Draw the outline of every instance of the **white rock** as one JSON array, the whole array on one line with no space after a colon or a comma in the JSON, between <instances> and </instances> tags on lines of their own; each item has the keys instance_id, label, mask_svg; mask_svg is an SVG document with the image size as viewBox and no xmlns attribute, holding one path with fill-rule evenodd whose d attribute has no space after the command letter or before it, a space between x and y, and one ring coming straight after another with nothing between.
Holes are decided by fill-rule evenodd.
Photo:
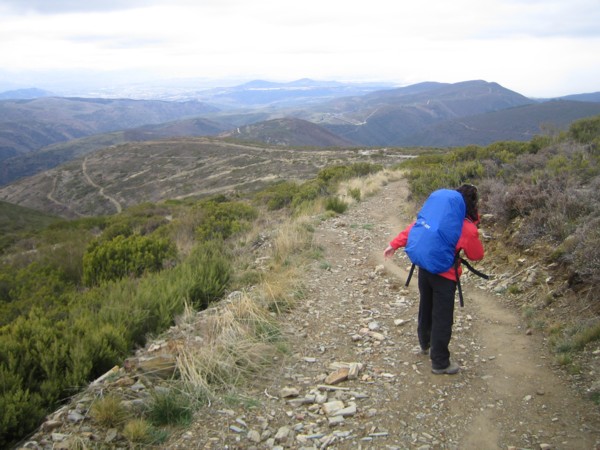
<instances>
[{"instance_id":1,"label":"white rock","mask_svg":"<svg viewBox=\"0 0 600 450\"><path fill-rule=\"evenodd\" d=\"M255 443L259 443L261 440L261 436L259 432L255 430L250 430L247 435L249 440Z\"/></svg>"},{"instance_id":2,"label":"white rock","mask_svg":"<svg viewBox=\"0 0 600 450\"><path fill-rule=\"evenodd\" d=\"M278 430L274 438L276 442L280 442L288 438L290 432L290 428L286 426L281 426Z\"/></svg>"},{"instance_id":3,"label":"white rock","mask_svg":"<svg viewBox=\"0 0 600 450\"><path fill-rule=\"evenodd\" d=\"M344 408L345 406L343 402L338 400L333 400L322 405L322 409L325 414L329 416L333 416L336 415L337 411L338 411Z\"/></svg>"}]
</instances>

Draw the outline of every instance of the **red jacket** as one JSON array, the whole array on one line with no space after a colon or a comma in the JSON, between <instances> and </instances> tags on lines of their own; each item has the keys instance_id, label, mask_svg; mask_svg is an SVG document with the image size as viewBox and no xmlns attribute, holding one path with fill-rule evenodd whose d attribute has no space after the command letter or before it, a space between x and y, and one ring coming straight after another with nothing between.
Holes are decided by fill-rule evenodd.
<instances>
[{"instance_id":1,"label":"red jacket","mask_svg":"<svg viewBox=\"0 0 600 450\"><path fill-rule=\"evenodd\" d=\"M480 240L477 226L469 219L465 218L462 229L461 235L456 247L456 251L463 250L464 254L469 260L478 261L484 257L484 252L483 245ZM409 232L414 224L414 222L401 232L390 242L390 246L396 249L406 246ZM447 271L438 275L451 280L457 281L454 265ZM462 273L462 268L459 262L458 272L460 277Z\"/></svg>"}]
</instances>

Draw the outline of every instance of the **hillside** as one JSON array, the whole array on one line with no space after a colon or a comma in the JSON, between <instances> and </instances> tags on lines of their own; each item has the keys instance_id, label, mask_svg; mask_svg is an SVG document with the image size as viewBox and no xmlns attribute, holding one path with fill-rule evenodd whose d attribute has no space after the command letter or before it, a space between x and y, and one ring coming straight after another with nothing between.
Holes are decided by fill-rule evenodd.
<instances>
[{"instance_id":1,"label":"hillside","mask_svg":"<svg viewBox=\"0 0 600 450\"><path fill-rule=\"evenodd\" d=\"M270 183L280 180L292 179L301 180L315 176L319 169L329 164L341 164L351 161L379 162L384 153L376 152L359 152L349 149L290 149L260 145L245 145L208 138L179 138L154 141L122 144L99 150L50 170L18 181L0 189L0 199L13 203L65 217L72 217L115 213L126 207L144 202L155 202L166 199L179 199L231 192L252 192ZM386 157L388 164L399 161L405 156L400 152L388 152Z\"/></svg>"},{"instance_id":2,"label":"hillside","mask_svg":"<svg viewBox=\"0 0 600 450\"><path fill-rule=\"evenodd\" d=\"M413 87L377 92L360 97L332 101L320 107L309 109L310 113L303 117L327 128L336 134L363 145L379 146L392 145L403 146L406 137L427 126L441 121L490 112L522 105L533 103L530 99L493 83L481 81L471 81L462 83L448 84L430 83L418 86L419 90Z\"/></svg>"},{"instance_id":3,"label":"hillside","mask_svg":"<svg viewBox=\"0 0 600 450\"><path fill-rule=\"evenodd\" d=\"M428 126L413 134L406 137L403 141L404 145L419 145L439 147L474 145L487 145L499 141L528 141L535 136L567 130L570 124L578 119L600 115L600 103L560 100L533 104L456 119L448 120Z\"/></svg>"},{"instance_id":4,"label":"hillside","mask_svg":"<svg viewBox=\"0 0 600 450\"><path fill-rule=\"evenodd\" d=\"M473 146L406 159L394 170L380 170L402 158L398 153L353 151L347 162L369 157L383 164L351 164L323 167L314 178L301 183L282 178L254 196L241 189L206 199L142 204L127 209L105 185L116 174L95 172L84 158L80 172L97 197L123 213L62 222L17 243L3 258L0 289L3 326L0 341L8 356L0 361L5 403L1 439L10 443L44 423L29 446L73 448L100 442L112 447L155 445L160 448L262 448L284 447L388 448L593 448L600 443L599 367L600 309L595 294L600 283L599 175L600 116L574 123L566 133L537 137L529 143L499 142L484 148ZM416 280L405 290L407 260L400 251L392 261L381 258L388 240L414 218L418 205L432 190L465 182L476 183L480 195L481 233L487 256L475 266L494 277L487 282L464 273L465 309L456 307L451 353L463 369L456 377L433 376L428 358L418 351L415 329L418 299ZM158 185L166 178L149 179L154 166L161 170L184 154L156 152L169 146L170 139L138 147L149 160L146 172L132 175ZM300 156L313 163L315 153L286 149L287 162ZM261 161L281 173L281 157ZM252 146L228 143L248 157ZM216 146L219 141L189 139L198 150L202 142ZM49 416L49 409L67 396L66 403ZM90 383L89 388L77 395L72 388ZM279 149L259 148L263 156Z\"/></svg>"},{"instance_id":5,"label":"hillside","mask_svg":"<svg viewBox=\"0 0 600 450\"><path fill-rule=\"evenodd\" d=\"M411 219L405 180L386 183L380 192L353 206L346 214L325 220L313 216L308 222L314 229L314 246L320 249L321 260L309 261L299 268L294 281L302 290L302 299L277 315L287 352L274 354L266 347L246 342L237 344L258 364L245 384L229 387L203 404L185 425L171 426L168 438L157 445L162 449L203 448L211 449L322 448L350 449L355 448L452 448L468 450L526 448L561 449L593 449L600 442L600 419L596 405L583 397L570 376L556 368L540 334L529 332L517 309L494 291L504 276L516 276L519 270L505 265L496 266L489 255L478 267L496 276L496 281L484 282L465 277L466 307L456 309L454 331L450 350L463 369L457 376L438 376L431 374L428 356L420 354L416 334L418 299L416 282L404 289L408 264L405 256L398 254L393 260L383 262L382 251L389 240ZM238 292L211 310L181 318L169 331L92 383L70 403L51 415L42 428L27 440L53 444L52 436L64 443L99 441L123 447L132 436L140 441L144 434L133 434L132 427L118 432L96 424L93 403L117 394L133 404L162 391L175 396L172 384L151 371L162 361L173 361L176 356L187 377L200 374L201 369L187 359L217 338L209 326L216 317L243 316L248 307L243 293ZM276 225L261 228L263 240L251 253L255 261L271 260L267 249L277 241ZM499 237L483 224L490 240ZM218 330L230 323L222 318ZM261 356L267 359L266 366L259 363ZM535 261L527 260L527 267L535 266Z\"/></svg>"},{"instance_id":6,"label":"hillside","mask_svg":"<svg viewBox=\"0 0 600 450\"><path fill-rule=\"evenodd\" d=\"M60 220L59 217L47 214L34 210L2 201L0 201L0 255L5 247L19 239L23 239L28 233L38 231Z\"/></svg>"},{"instance_id":7,"label":"hillside","mask_svg":"<svg viewBox=\"0 0 600 450\"><path fill-rule=\"evenodd\" d=\"M451 84L430 82L392 89L381 86L298 80L297 82L280 84L258 81L230 88L197 93L197 97L211 103L192 101L182 102L63 98L50 97L31 100L0 100L0 186L37 173L104 147L126 143L172 137L213 136L225 132L226 136L248 142L254 141L275 145L328 147L333 146L353 147L428 146L444 147L467 145L486 145L493 141L524 140L548 128L562 129L575 119L598 114L598 105L595 93L567 96L581 101L566 100L542 102L530 99L497 84L479 80Z\"/></svg>"},{"instance_id":8,"label":"hillside","mask_svg":"<svg viewBox=\"0 0 600 450\"><path fill-rule=\"evenodd\" d=\"M234 138L241 141L262 142L266 144L271 145L290 147L347 147L356 146L353 142L342 138L322 127L301 119L285 118L281 118L257 123L236 128L236 130L221 134L220 137L225 137Z\"/></svg>"},{"instance_id":9,"label":"hillside","mask_svg":"<svg viewBox=\"0 0 600 450\"><path fill-rule=\"evenodd\" d=\"M90 136L48 146L36 151L4 160L0 173L0 186L8 184L15 180L41 172L90 153L96 150L129 142L149 141L167 137L188 136L209 136L218 134L229 127L207 119L195 118L181 120L153 125L148 125L115 132Z\"/></svg>"},{"instance_id":10,"label":"hillside","mask_svg":"<svg viewBox=\"0 0 600 450\"><path fill-rule=\"evenodd\" d=\"M45 97L28 100L0 100L0 160L34 151L52 144L92 135L137 127L149 124L156 124L183 118L197 116L211 112L217 109L197 101L181 102L148 101L121 99L93 99Z\"/></svg>"}]
</instances>

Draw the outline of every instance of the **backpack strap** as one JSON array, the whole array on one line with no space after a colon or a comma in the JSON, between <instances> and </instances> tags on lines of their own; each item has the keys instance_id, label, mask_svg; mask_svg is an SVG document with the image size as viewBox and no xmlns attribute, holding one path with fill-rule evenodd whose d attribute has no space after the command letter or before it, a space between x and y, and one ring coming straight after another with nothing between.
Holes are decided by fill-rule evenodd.
<instances>
[{"instance_id":1,"label":"backpack strap","mask_svg":"<svg viewBox=\"0 0 600 450\"><path fill-rule=\"evenodd\" d=\"M409 272L405 285L405 287L408 287L414 272L415 266L417 266L413 263Z\"/></svg>"},{"instance_id":2,"label":"backpack strap","mask_svg":"<svg viewBox=\"0 0 600 450\"><path fill-rule=\"evenodd\" d=\"M490 276L474 268L468 261L463 258L460 258L461 263L466 267L473 273L478 276L487 280L489 280Z\"/></svg>"},{"instance_id":3,"label":"backpack strap","mask_svg":"<svg viewBox=\"0 0 600 450\"><path fill-rule=\"evenodd\" d=\"M460 256L460 249L456 254L454 268L455 266L455 271L457 282L458 293L459 293L460 306L464 308L464 301L461 284L460 283L460 279L458 271L459 264L461 263L468 269L473 273L478 276L487 280L489 280L490 276L474 268L470 263Z\"/></svg>"},{"instance_id":4,"label":"backpack strap","mask_svg":"<svg viewBox=\"0 0 600 450\"><path fill-rule=\"evenodd\" d=\"M460 256L460 249L455 256L454 268L455 270L457 286L459 297L460 306L464 308L464 299L462 291L462 287L460 283L460 277L458 271L459 264L461 263L469 270L476 275L489 281L490 276L476 269L466 260ZM409 272L405 285L405 287L408 287L414 272L416 265L413 263Z\"/></svg>"},{"instance_id":5,"label":"backpack strap","mask_svg":"<svg viewBox=\"0 0 600 450\"><path fill-rule=\"evenodd\" d=\"M460 250L456 253L454 266L455 270L456 280L459 297L460 307L464 307L464 300L462 290L458 268L460 263L462 259L460 256Z\"/></svg>"}]
</instances>

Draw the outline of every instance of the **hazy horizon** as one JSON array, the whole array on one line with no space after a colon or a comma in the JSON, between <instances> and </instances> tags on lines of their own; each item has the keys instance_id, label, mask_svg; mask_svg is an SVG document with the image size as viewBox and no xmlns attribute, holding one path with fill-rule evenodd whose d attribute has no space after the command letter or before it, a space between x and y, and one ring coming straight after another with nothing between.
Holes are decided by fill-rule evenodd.
<instances>
[{"instance_id":1,"label":"hazy horizon","mask_svg":"<svg viewBox=\"0 0 600 450\"><path fill-rule=\"evenodd\" d=\"M600 91L600 9L596 0L473 0L414 2L373 1L368 3L343 0L293 2L288 0L227 0L195 2L190 0L52 0L0 0L0 85L12 89L31 87L53 90L65 88L90 90L153 84L199 82L214 86L227 80L233 85L257 79L280 82L287 82L302 78L348 82L382 82L405 86L427 81L450 83L479 79L494 82L529 97L552 97Z\"/></svg>"}]
</instances>

